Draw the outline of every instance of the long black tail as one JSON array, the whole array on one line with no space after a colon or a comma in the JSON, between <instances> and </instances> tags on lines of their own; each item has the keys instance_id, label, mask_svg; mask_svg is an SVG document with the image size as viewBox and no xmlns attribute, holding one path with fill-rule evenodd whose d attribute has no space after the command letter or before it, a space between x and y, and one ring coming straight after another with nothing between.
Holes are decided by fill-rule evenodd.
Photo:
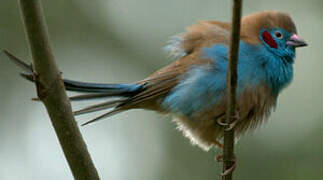
<instances>
[{"instance_id":1,"label":"long black tail","mask_svg":"<svg viewBox=\"0 0 323 180\"><path fill-rule=\"evenodd\" d=\"M127 110L118 107L128 100L127 99L134 96L144 90L144 84L139 84L135 83L131 84L106 84L92 83L76 81L65 79L63 79L66 90L71 91L82 93L82 94L74 96L69 97L71 101L87 100L91 99L104 98L118 98L115 100L107 100L106 102L86 107L80 110L74 112L74 115L79 115L87 113L94 112L111 108L113 109L104 114L88 122L83 124L84 125L115 114ZM27 64L7 51L3 52L16 64L23 69L24 73L21 73L21 76L30 81L34 82L34 72L32 66Z\"/></svg>"}]
</instances>

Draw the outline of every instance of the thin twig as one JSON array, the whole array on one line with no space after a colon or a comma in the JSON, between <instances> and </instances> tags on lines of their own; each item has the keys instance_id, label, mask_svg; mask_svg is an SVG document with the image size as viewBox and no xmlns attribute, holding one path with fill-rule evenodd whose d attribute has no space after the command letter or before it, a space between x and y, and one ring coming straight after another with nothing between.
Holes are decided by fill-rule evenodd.
<instances>
[{"instance_id":1,"label":"thin twig","mask_svg":"<svg viewBox=\"0 0 323 180\"><path fill-rule=\"evenodd\" d=\"M238 79L237 75L238 53L239 49L240 31L241 16L242 6L242 0L233 0L233 5L232 26L229 57L229 62L227 74L227 92L228 96L227 113L226 121L227 125L226 129L228 129L233 122L237 121L236 110L236 99L237 79ZM231 168L235 166L236 160L234 153L234 127L229 130L224 132L224 146L223 153L224 157L223 158L223 180L232 180L232 176L233 170Z\"/></svg>"},{"instance_id":2,"label":"thin twig","mask_svg":"<svg viewBox=\"0 0 323 180\"><path fill-rule=\"evenodd\" d=\"M58 138L73 175L76 180L99 180L98 174L88 152L84 141L73 116L70 103L67 97L60 73L54 59L50 46L47 29L44 18L40 0L20 0L20 6L24 23L30 46L33 58L34 71L35 84L36 82L38 96L45 105Z\"/></svg>"}]
</instances>

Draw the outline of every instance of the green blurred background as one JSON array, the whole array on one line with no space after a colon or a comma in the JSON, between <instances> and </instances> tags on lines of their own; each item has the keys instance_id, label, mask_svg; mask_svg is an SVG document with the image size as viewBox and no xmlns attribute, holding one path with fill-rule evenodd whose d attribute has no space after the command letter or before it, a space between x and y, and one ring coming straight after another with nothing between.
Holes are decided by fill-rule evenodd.
<instances>
[{"instance_id":1,"label":"green blurred background","mask_svg":"<svg viewBox=\"0 0 323 180\"><path fill-rule=\"evenodd\" d=\"M194 0L99 0L95 1L83 0L59 0L53 1L45 0L43 4L55 57L64 77L77 80L96 82L129 82L139 80L172 61L162 49L170 36L181 32L188 26L200 20L213 19L229 21L231 16L231 1L215 0L198 1ZM236 154L239 160L234 179L262 180L283 179L294 180L323 179L322 167L323 153L323 94L323 62L322 58L323 0L273 0L269 1L249 0L244 2L244 14L265 10L279 10L290 13L297 25L299 34L310 44L307 48L298 49L293 83L283 91L279 98L278 106L267 124L255 132L242 137L236 147ZM80 127L90 152L102 179L127 180L175 180L179 179L192 180L209 180L219 179L221 164L214 161L215 156L221 152L213 150L205 152L194 146L178 132L169 117L164 117L156 113L138 110L124 113L86 127ZM0 112L0 180L40 179L55 180L73 179L45 110L41 103L33 102L29 98L36 96L34 85L23 80L18 74L20 70L1 53L0 58L1 105ZM23 28L17 1L2 0L0 4L0 48L8 50L30 62L31 58ZM92 114L76 118L82 122L94 117ZM75 110L86 104L73 104Z\"/></svg>"}]
</instances>

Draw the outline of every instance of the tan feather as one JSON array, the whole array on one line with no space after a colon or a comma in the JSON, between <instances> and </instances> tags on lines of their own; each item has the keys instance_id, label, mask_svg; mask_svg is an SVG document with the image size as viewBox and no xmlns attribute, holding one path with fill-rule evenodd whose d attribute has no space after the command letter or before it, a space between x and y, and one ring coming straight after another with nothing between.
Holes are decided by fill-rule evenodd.
<instances>
[{"instance_id":1,"label":"tan feather","mask_svg":"<svg viewBox=\"0 0 323 180\"><path fill-rule=\"evenodd\" d=\"M296 27L290 16L288 14L277 11L266 11L262 12L256 13L243 17L241 25L241 33L240 38L246 42L253 44L258 43L260 43L259 34L260 30L263 28L277 28L279 27L284 29L290 32L291 33L297 33L296 31Z\"/></svg>"}]
</instances>

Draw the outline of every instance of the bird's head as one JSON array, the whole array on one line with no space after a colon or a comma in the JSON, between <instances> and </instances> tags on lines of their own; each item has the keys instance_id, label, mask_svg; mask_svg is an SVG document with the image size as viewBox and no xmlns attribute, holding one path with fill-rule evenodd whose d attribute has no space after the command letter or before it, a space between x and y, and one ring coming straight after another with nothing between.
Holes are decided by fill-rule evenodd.
<instances>
[{"instance_id":1,"label":"bird's head","mask_svg":"<svg viewBox=\"0 0 323 180\"><path fill-rule=\"evenodd\" d=\"M253 14L247 16L242 19L241 38L247 42L253 44L261 44L265 46L269 51L278 56L283 57L295 57L295 48L300 47L307 46L307 43L303 39L298 36L295 24L292 20L290 16L287 14L276 11L266 11Z\"/></svg>"}]
</instances>

